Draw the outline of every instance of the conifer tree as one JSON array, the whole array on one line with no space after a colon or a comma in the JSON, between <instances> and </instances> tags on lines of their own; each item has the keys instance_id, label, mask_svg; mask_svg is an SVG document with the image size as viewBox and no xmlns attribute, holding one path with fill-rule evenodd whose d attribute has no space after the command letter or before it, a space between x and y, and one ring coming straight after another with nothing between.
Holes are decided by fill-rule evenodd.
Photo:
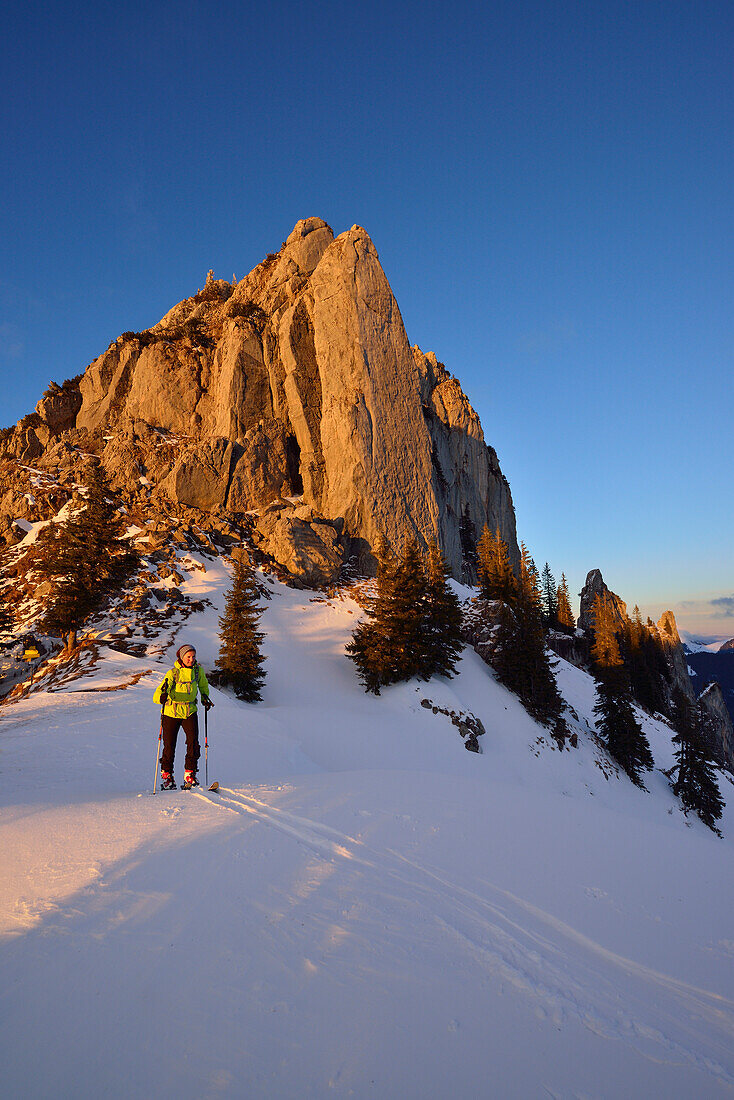
<instances>
[{"instance_id":1,"label":"conifer tree","mask_svg":"<svg viewBox=\"0 0 734 1100\"><path fill-rule=\"evenodd\" d=\"M663 648L657 632L643 623L639 607L635 606L632 618L627 618L619 633L619 639L622 656L629 675L633 697L647 710L651 713L667 711L667 694L665 685L668 675L668 669Z\"/></svg>"},{"instance_id":2,"label":"conifer tree","mask_svg":"<svg viewBox=\"0 0 734 1100\"><path fill-rule=\"evenodd\" d=\"M476 540L475 526L471 518L468 502L464 508L459 526L460 542L462 553L463 576L470 579L475 575L477 563Z\"/></svg>"},{"instance_id":3,"label":"conifer tree","mask_svg":"<svg viewBox=\"0 0 734 1100\"><path fill-rule=\"evenodd\" d=\"M542 604L541 583L540 574L534 560L521 542L521 550L525 549L526 557L526 567L537 595L542 614Z\"/></svg>"},{"instance_id":4,"label":"conifer tree","mask_svg":"<svg viewBox=\"0 0 734 1100\"><path fill-rule=\"evenodd\" d=\"M408 542L402 557L398 558L389 551L383 539L376 548L378 564L376 597L367 605L365 619L359 623L346 650L348 657L355 662L365 690L380 694L380 686L417 677L427 680L434 674L453 675L461 646L459 603L447 583L448 570L437 546L431 548L426 566L415 540Z\"/></svg>"},{"instance_id":5,"label":"conifer tree","mask_svg":"<svg viewBox=\"0 0 734 1100\"><path fill-rule=\"evenodd\" d=\"M485 524L477 548L477 570L481 597L488 601L499 600L509 604L513 603L517 594L517 582L510 563L507 546L501 537L498 528L493 535Z\"/></svg>"},{"instance_id":6,"label":"conifer tree","mask_svg":"<svg viewBox=\"0 0 734 1100\"><path fill-rule=\"evenodd\" d=\"M14 616L12 612L11 607L7 599L7 589L0 594L0 635L9 633L13 630L14 622Z\"/></svg>"},{"instance_id":7,"label":"conifer tree","mask_svg":"<svg viewBox=\"0 0 734 1100\"><path fill-rule=\"evenodd\" d=\"M556 583L549 566L546 561L542 574L541 590L542 594L543 615L546 625L554 629L558 625L559 613L559 608Z\"/></svg>"},{"instance_id":8,"label":"conifer tree","mask_svg":"<svg viewBox=\"0 0 734 1100\"><path fill-rule=\"evenodd\" d=\"M423 674L423 655L425 608L427 581L423 560L415 540L409 539L403 557L399 560L394 574L390 613L390 637L394 658L393 662L395 681L406 680Z\"/></svg>"},{"instance_id":9,"label":"conifer tree","mask_svg":"<svg viewBox=\"0 0 734 1100\"><path fill-rule=\"evenodd\" d=\"M673 791L680 799L686 814L692 811L713 831L721 835L715 824L722 815L724 803L717 784L712 765L708 759L700 712L695 705L677 685L673 692L673 723L678 732L671 741L678 746L675 754L677 767Z\"/></svg>"},{"instance_id":10,"label":"conifer tree","mask_svg":"<svg viewBox=\"0 0 734 1100\"><path fill-rule=\"evenodd\" d=\"M492 600L496 598L496 568L494 536L490 533L489 529L485 524L477 544L476 552L477 570L480 595L483 599Z\"/></svg>"},{"instance_id":11,"label":"conifer tree","mask_svg":"<svg viewBox=\"0 0 734 1100\"><path fill-rule=\"evenodd\" d=\"M52 524L41 533L35 564L41 574L52 581L53 586L42 626L50 633L67 635L67 649L75 644L77 630L84 620L123 579L137 558L133 551L119 544L124 522L114 502L109 495L111 491L103 468L101 464L91 467L83 494L86 503L63 524Z\"/></svg>"},{"instance_id":12,"label":"conifer tree","mask_svg":"<svg viewBox=\"0 0 734 1100\"><path fill-rule=\"evenodd\" d=\"M622 767L634 783L644 789L640 772L653 768L654 762L646 736L635 719L629 677L623 661L615 633L611 601L606 596L597 595L593 606L594 640L592 651L592 666L598 699L593 712L598 716L601 733L610 754Z\"/></svg>"},{"instance_id":13,"label":"conifer tree","mask_svg":"<svg viewBox=\"0 0 734 1100\"><path fill-rule=\"evenodd\" d=\"M574 633L576 625L571 606L567 580L564 573L562 573L561 583L557 589L558 624L561 629L570 633Z\"/></svg>"},{"instance_id":14,"label":"conifer tree","mask_svg":"<svg viewBox=\"0 0 734 1100\"><path fill-rule=\"evenodd\" d=\"M377 540L374 553L377 561L376 596L369 600L365 609L366 617L358 623L351 640L346 647L347 656L355 663L361 681L365 687L365 691L380 695L380 686L390 682L390 653L387 643L390 632L390 602L397 562L384 538L380 536Z\"/></svg>"},{"instance_id":15,"label":"conifer tree","mask_svg":"<svg viewBox=\"0 0 734 1100\"><path fill-rule=\"evenodd\" d=\"M265 660L260 648L265 635L258 630L262 609L259 605L260 593L253 568L245 553L241 552L234 560L233 584L226 597L224 614L219 620L220 632L220 651L216 662L220 684L232 686L237 697L248 702L260 702L265 675L261 667Z\"/></svg>"},{"instance_id":16,"label":"conifer tree","mask_svg":"<svg viewBox=\"0 0 734 1100\"><path fill-rule=\"evenodd\" d=\"M538 572L525 546L521 543L521 555L518 604L521 650L526 686L521 696L530 714L540 721L553 727L556 738L563 744L567 730L562 714L564 707L553 673L543 626L543 605Z\"/></svg>"},{"instance_id":17,"label":"conifer tree","mask_svg":"<svg viewBox=\"0 0 734 1100\"><path fill-rule=\"evenodd\" d=\"M429 542L428 557L426 565L425 631L423 663L423 674L427 680L433 675L453 676L456 671L456 664L464 645L461 634L462 617L458 598L448 582L450 572L436 541Z\"/></svg>"},{"instance_id":18,"label":"conifer tree","mask_svg":"<svg viewBox=\"0 0 734 1100\"><path fill-rule=\"evenodd\" d=\"M554 737L563 745L567 732L567 728L563 715L564 704L557 687L547 647L543 622L543 611L537 571L526 548L523 543L514 606L503 604L493 637L491 662L501 682L517 695L530 715L540 722L552 727Z\"/></svg>"},{"instance_id":19,"label":"conifer tree","mask_svg":"<svg viewBox=\"0 0 734 1100\"><path fill-rule=\"evenodd\" d=\"M64 636L69 650L75 645L77 630L94 607L97 601L92 565L87 555L83 529L76 515L64 525L53 525L43 530L39 539L36 563L39 573L51 581L52 586L42 624L43 629L51 634Z\"/></svg>"}]
</instances>

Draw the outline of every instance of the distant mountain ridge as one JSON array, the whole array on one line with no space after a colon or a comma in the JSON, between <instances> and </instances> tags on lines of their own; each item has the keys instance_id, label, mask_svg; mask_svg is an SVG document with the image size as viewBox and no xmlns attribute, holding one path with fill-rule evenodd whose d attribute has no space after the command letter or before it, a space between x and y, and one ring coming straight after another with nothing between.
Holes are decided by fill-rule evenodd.
<instances>
[{"instance_id":1,"label":"distant mountain ridge","mask_svg":"<svg viewBox=\"0 0 734 1100\"><path fill-rule=\"evenodd\" d=\"M704 651L687 654L686 659L688 666L695 673L694 684L699 694L709 682L716 681L720 685L728 711L734 722L734 647L731 643L727 643L714 653Z\"/></svg>"},{"instance_id":2,"label":"distant mountain ridge","mask_svg":"<svg viewBox=\"0 0 734 1100\"><path fill-rule=\"evenodd\" d=\"M683 631L681 635L683 647L686 653L708 652L713 653L734 645L734 639L727 641L724 636L706 636L700 637L693 635L689 632Z\"/></svg>"}]
</instances>

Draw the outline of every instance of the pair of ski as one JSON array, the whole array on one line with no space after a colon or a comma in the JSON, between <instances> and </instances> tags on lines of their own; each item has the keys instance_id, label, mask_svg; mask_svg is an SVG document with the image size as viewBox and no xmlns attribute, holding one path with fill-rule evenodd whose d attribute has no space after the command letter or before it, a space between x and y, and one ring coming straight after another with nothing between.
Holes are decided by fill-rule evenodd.
<instances>
[{"instance_id":1,"label":"pair of ski","mask_svg":"<svg viewBox=\"0 0 734 1100\"><path fill-rule=\"evenodd\" d=\"M198 783L197 785L182 783L178 789L183 790L190 790L198 788L203 790ZM217 792L219 788L219 784L216 780L212 784L205 788L209 792ZM168 790L177 790L175 786L167 788L163 787L160 788L161 792Z\"/></svg>"}]
</instances>

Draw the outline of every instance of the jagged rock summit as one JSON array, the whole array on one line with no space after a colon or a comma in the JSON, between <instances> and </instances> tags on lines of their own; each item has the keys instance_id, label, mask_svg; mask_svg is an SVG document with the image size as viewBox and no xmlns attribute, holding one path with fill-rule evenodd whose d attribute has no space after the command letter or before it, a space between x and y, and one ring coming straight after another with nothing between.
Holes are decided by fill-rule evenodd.
<instances>
[{"instance_id":1,"label":"jagged rock summit","mask_svg":"<svg viewBox=\"0 0 734 1100\"><path fill-rule=\"evenodd\" d=\"M479 419L456 380L435 357L409 345L400 312L369 235L358 225L336 237L323 219L299 220L278 253L271 254L236 284L209 276L203 289L174 307L145 333L124 333L77 379L48 391L35 412L4 437L4 451L24 461L48 461L51 452L96 440L102 447L102 460L116 483L137 483L142 476L173 501L206 511L221 509L237 514L271 509L270 519L258 521L259 533L298 574L301 551L320 560L316 574L334 572L346 554L356 554L363 568L369 568L376 538L381 533L399 550L411 536L423 544L436 537L455 576L461 576L467 549L486 524L501 531L514 561L518 556L512 496L493 449L486 445Z\"/></svg>"},{"instance_id":2,"label":"jagged rock summit","mask_svg":"<svg viewBox=\"0 0 734 1100\"><path fill-rule=\"evenodd\" d=\"M578 628L587 631L592 631L594 627L593 607L597 596L606 598L612 610L614 620L621 626L626 622L627 612L626 603L617 595L608 588L599 569L593 569L588 572L584 586L580 594L580 612L578 622Z\"/></svg>"}]
</instances>

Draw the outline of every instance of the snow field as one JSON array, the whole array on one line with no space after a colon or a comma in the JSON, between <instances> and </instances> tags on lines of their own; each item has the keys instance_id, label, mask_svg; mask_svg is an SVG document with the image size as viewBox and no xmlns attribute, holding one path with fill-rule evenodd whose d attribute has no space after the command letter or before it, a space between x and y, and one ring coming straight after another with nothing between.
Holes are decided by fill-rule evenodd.
<instances>
[{"instance_id":1,"label":"snow field","mask_svg":"<svg viewBox=\"0 0 734 1100\"><path fill-rule=\"evenodd\" d=\"M562 753L468 649L455 679L396 685L377 698L364 694L343 651L360 611L351 600L321 600L273 582L263 616L267 679L263 702L252 707L216 689L209 721L209 777L222 783L221 793L151 793L159 716L151 695L183 640L195 644L204 669L214 666L218 622L230 576L221 558L190 574L184 590L215 605L189 619L164 658L111 652L89 675L51 693L38 693L0 711L0 999L0 1077L5 1095L32 1097L557 1097L728 1096L734 1093L734 951L731 806L722 820L723 842L695 819L685 821L660 770L648 777L649 795L617 775L592 738L594 685L586 674L560 661L558 684L578 715L579 749ZM420 707L421 698L478 715L486 727L481 756L467 752L449 718ZM663 723L645 719L658 769L671 766L670 731ZM183 746L178 743L177 778L182 776Z\"/></svg>"}]
</instances>

